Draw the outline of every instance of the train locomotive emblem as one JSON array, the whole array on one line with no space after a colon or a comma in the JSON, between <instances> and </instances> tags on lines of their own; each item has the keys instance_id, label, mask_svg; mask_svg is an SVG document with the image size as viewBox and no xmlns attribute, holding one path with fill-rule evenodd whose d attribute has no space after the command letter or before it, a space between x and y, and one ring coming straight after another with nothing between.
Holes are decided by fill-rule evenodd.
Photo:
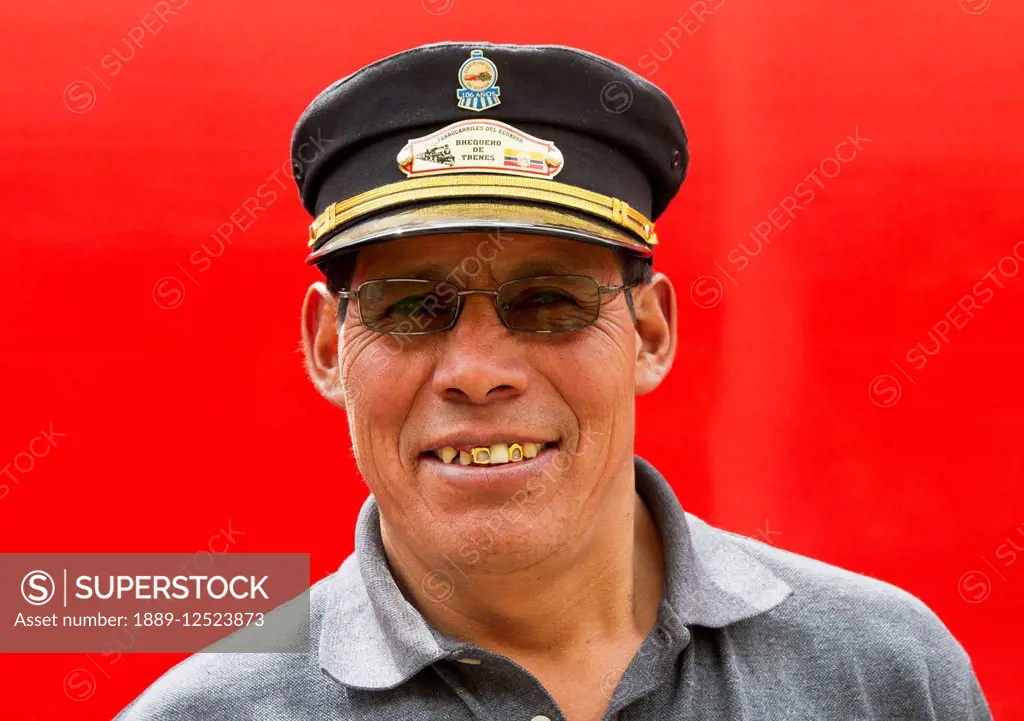
<instances>
[{"instance_id":1,"label":"train locomotive emblem","mask_svg":"<svg viewBox=\"0 0 1024 721\"><path fill-rule=\"evenodd\" d=\"M473 50L469 59L465 61L460 68L458 78L461 88L456 91L458 102L458 107L472 111L479 112L500 104L500 89L497 85L498 73L496 65L489 59L483 56L483 50Z\"/></svg>"},{"instance_id":2,"label":"train locomotive emblem","mask_svg":"<svg viewBox=\"0 0 1024 721\"><path fill-rule=\"evenodd\" d=\"M436 145L427 148L415 155L415 159L451 166L455 165L456 160L450 148L446 145Z\"/></svg>"}]
</instances>

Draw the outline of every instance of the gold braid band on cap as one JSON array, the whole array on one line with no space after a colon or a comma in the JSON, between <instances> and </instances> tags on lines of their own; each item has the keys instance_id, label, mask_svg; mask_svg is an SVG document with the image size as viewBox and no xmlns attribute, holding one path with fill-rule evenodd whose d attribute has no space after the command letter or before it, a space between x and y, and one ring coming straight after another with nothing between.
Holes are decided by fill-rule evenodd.
<instances>
[{"instance_id":1,"label":"gold braid band on cap","mask_svg":"<svg viewBox=\"0 0 1024 721\"><path fill-rule=\"evenodd\" d=\"M392 207L425 201L458 198L500 198L531 201L564 207L609 221L626 229L649 246L658 244L653 222L621 200L577 187L549 180L493 175L450 175L437 177L408 179L372 189L327 207L310 226L309 246L313 247L320 239L340 226L366 215Z\"/></svg>"}]
</instances>

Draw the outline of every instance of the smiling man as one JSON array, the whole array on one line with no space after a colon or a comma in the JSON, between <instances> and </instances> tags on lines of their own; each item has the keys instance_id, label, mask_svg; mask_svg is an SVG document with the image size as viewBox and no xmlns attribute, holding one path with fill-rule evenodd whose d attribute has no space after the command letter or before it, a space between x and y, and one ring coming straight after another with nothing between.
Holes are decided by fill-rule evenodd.
<instances>
[{"instance_id":1,"label":"smiling man","mask_svg":"<svg viewBox=\"0 0 1024 721\"><path fill-rule=\"evenodd\" d=\"M634 453L635 397L655 390L670 370L677 345L676 298L670 279L651 268L659 240L653 225L683 183L689 159L684 129L669 97L637 75L600 57L565 47L448 43L417 48L370 65L320 93L294 130L293 151L309 136L330 139L312 160L293 156L301 199L312 215L309 258L326 276L307 290L301 334L310 378L323 396L345 412L357 465L371 493L357 522L355 554L311 590L312 650L307 654L207 654L194 656L168 673L124 712L123 719L305 719L583 721L690 719L990 719L968 657L938 619L919 601L894 587L715 529L683 511L669 483Z\"/></svg>"}]
</instances>

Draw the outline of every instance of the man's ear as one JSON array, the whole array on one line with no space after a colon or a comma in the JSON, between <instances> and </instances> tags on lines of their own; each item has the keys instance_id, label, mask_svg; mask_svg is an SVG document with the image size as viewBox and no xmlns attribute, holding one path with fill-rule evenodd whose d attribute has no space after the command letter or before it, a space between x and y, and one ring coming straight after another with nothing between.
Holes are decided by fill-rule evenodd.
<instances>
[{"instance_id":1,"label":"man's ear","mask_svg":"<svg viewBox=\"0 0 1024 721\"><path fill-rule=\"evenodd\" d=\"M676 350L677 336L677 311L675 291L670 280L663 273L655 273L650 283L633 289L634 303L636 314L637 353L635 369L635 393L642 396L658 387L671 368Z\"/></svg>"},{"instance_id":2,"label":"man's ear","mask_svg":"<svg viewBox=\"0 0 1024 721\"><path fill-rule=\"evenodd\" d=\"M307 290L302 309L302 343L307 371L314 386L323 397L340 408L345 409L343 386L338 359L339 326L338 309L338 301L328 290L324 282L315 282Z\"/></svg>"}]
</instances>

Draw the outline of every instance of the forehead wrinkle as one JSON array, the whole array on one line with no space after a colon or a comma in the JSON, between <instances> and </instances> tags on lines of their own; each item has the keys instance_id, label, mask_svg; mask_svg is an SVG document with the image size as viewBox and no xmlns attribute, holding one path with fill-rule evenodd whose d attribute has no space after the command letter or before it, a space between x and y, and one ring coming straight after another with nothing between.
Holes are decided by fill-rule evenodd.
<instances>
[{"instance_id":1,"label":"forehead wrinkle","mask_svg":"<svg viewBox=\"0 0 1024 721\"><path fill-rule=\"evenodd\" d=\"M507 237L504 244L486 248L488 254L480 250L480 244L491 242L491 238L483 234L437 235L431 238L409 238L393 241L360 253L355 274L359 281L374 278L418 278L450 282L459 287L482 288L510 279L548 275L592 275L604 281L605 272L618 266L610 249L584 245L574 240L535 236Z\"/></svg>"},{"instance_id":2,"label":"forehead wrinkle","mask_svg":"<svg viewBox=\"0 0 1024 721\"><path fill-rule=\"evenodd\" d=\"M517 261L511 258L506 267L509 271L508 278L517 278L541 275L587 275L597 277L601 280L608 270L614 271L618 266L615 255L610 249L593 246L574 240L552 238L536 241L531 245L529 256Z\"/></svg>"},{"instance_id":3,"label":"forehead wrinkle","mask_svg":"<svg viewBox=\"0 0 1024 721\"><path fill-rule=\"evenodd\" d=\"M360 254L356 274L362 278L416 278L442 281L447 280L457 285L460 277L470 277L464 268L467 258L474 257L485 270L491 264L478 257L476 251L483 237L485 243L487 236L470 233L461 233L396 239L375 247L367 248Z\"/></svg>"},{"instance_id":4,"label":"forehead wrinkle","mask_svg":"<svg viewBox=\"0 0 1024 721\"><path fill-rule=\"evenodd\" d=\"M406 265L401 263L398 264L398 270L389 273L389 277L398 277L437 280L443 280L447 272L442 266L434 262L426 261Z\"/></svg>"},{"instance_id":5,"label":"forehead wrinkle","mask_svg":"<svg viewBox=\"0 0 1024 721\"><path fill-rule=\"evenodd\" d=\"M509 278L520 278L534 276L578 274L579 270L578 266L565 260L557 258L544 257L526 259L511 266Z\"/></svg>"},{"instance_id":6,"label":"forehead wrinkle","mask_svg":"<svg viewBox=\"0 0 1024 721\"><path fill-rule=\"evenodd\" d=\"M361 279L386 278L402 278L443 279L447 272L442 265L435 261L419 259L405 261L400 257L375 257L369 262L360 262L354 274Z\"/></svg>"}]
</instances>

